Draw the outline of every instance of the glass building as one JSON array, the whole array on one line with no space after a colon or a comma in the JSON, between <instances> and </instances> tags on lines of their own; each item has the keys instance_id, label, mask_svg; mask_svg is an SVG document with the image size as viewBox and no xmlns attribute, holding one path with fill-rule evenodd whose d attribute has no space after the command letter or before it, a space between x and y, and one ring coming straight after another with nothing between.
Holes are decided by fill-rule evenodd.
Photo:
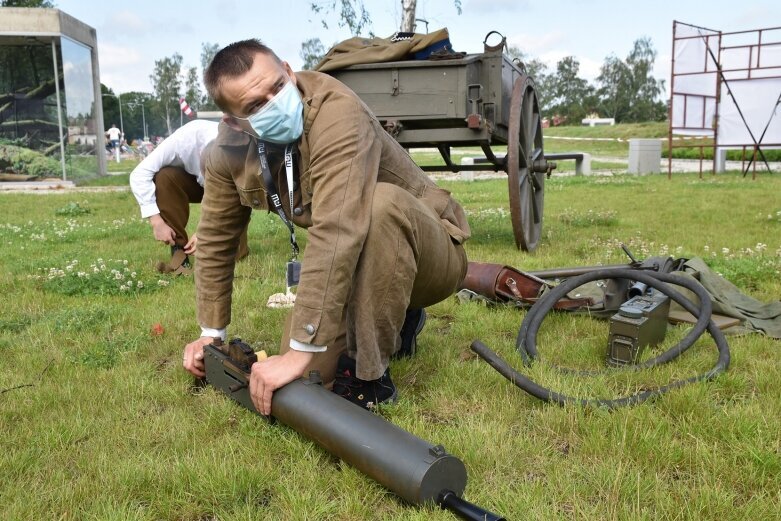
<instances>
[{"instance_id":1,"label":"glass building","mask_svg":"<svg viewBox=\"0 0 781 521\"><path fill-rule=\"evenodd\" d=\"M106 173L105 142L95 29L57 9L0 7L0 180L17 180L56 178L77 182Z\"/></svg>"}]
</instances>

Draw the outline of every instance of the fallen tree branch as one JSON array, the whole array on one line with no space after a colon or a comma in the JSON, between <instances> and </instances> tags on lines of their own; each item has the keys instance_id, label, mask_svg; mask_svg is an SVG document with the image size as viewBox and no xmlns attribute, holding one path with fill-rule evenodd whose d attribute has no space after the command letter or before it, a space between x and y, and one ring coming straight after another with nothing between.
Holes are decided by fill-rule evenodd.
<instances>
[{"instance_id":1,"label":"fallen tree branch","mask_svg":"<svg viewBox=\"0 0 781 521\"><path fill-rule=\"evenodd\" d=\"M24 384L9 388L5 389L1 389L0 391L0 395L1 394L14 390L27 387L32 387L35 385L33 384Z\"/></svg>"}]
</instances>

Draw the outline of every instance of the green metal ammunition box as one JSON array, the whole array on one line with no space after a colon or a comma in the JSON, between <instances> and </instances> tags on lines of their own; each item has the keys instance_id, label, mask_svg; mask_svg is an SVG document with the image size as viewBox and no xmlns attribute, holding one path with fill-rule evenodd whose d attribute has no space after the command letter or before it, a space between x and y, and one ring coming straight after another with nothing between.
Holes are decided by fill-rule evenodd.
<instances>
[{"instance_id":1,"label":"green metal ammunition box","mask_svg":"<svg viewBox=\"0 0 781 521\"><path fill-rule=\"evenodd\" d=\"M663 341L665 336L670 305L670 298L658 291L653 289L646 293L632 298L621 305L618 312L611 317L608 345L607 363L612 366L622 366L637 363L640 358L645 347L657 345Z\"/></svg>"}]
</instances>

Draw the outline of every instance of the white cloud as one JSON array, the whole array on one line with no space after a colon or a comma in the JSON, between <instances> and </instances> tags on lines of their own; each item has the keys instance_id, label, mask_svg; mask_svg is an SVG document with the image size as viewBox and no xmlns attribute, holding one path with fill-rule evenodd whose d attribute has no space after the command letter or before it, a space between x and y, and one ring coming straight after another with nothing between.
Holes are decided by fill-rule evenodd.
<instances>
[{"instance_id":1,"label":"white cloud","mask_svg":"<svg viewBox=\"0 0 781 521\"><path fill-rule=\"evenodd\" d=\"M125 32L140 34L142 34L148 31L148 24L137 14L128 10L116 11L111 15L106 24L106 25L121 28Z\"/></svg>"},{"instance_id":2,"label":"white cloud","mask_svg":"<svg viewBox=\"0 0 781 521\"><path fill-rule=\"evenodd\" d=\"M116 92L142 91L147 92L152 91L149 76L154 67L152 59L141 54L136 48L129 46L116 45L109 43L99 43L98 52L101 82Z\"/></svg>"},{"instance_id":3,"label":"white cloud","mask_svg":"<svg viewBox=\"0 0 781 521\"><path fill-rule=\"evenodd\" d=\"M524 33L511 35L507 37L507 42L509 46L515 46L531 57L539 57L543 53L554 49L559 46L565 41L567 37L562 31L547 31L541 35Z\"/></svg>"},{"instance_id":4,"label":"white cloud","mask_svg":"<svg viewBox=\"0 0 781 521\"><path fill-rule=\"evenodd\" d=\"M599 74L603 62L584 56L578 56L577 54L565 49L554 49L541 54L537 57L548 66L550 72L555 72L557 63L568 56L574 56L579 63L579 70L578 75L589 82L593 82Z\"/></svg>"},{"instance_id":5,"label":"white cloud","mask_svg":"<svg viewBox=\"0 0 781 521\"><path fill-rule=\"evenodd\" d=\"M531 4L530 0L468 0L464 6L464 14L475 14L494 13L498 12L505 16L510 13L522 11L527 12L531 9Z\"/></svg>"},{"instance_id":6,"label":"white cloud","mask_svg":"<svg viewBox=\"0 0 781 521\"><path fill-rule=\"evenodd\" d=\"M778 17L778 11L763 5L759 5L747 8L734 18L734 27L737 29L717 28L725 31L736 30L746 30L746 28L762 28L768 26L768 21Z\"/></svg>"}]
</instances>

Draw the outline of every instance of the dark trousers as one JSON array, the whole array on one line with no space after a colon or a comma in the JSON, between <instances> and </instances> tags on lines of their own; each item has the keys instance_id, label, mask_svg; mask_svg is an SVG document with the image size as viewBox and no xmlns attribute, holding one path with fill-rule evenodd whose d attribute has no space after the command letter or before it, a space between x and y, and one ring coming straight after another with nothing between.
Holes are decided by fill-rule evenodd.
<instances>
[{"instance_id":1,"label":"dark trousers","mask_svg":"<svg viewBox=\"0 0 781 521\"><path fill-rule=\"evenodd\" d=\"M154 177L156 201L162 218L174 231L176 235L175 241L177 245L184 246L189 239L186 229L190 213L189 204L200 204L205 190L199 185L195 176L189 174L183 169L179 167L163 167ZM245 228L241 236L237 259L245 257L249 251L247 243L247 229Z\"/></svg>"},{"instance_id":2,"label":"dark trousers","mask_svg":"<svg viewBox=\"0 0 781 521\"><path fill-rule=\"evenodd\" d=\"M352 290L342 319L341 332L326 352L316 354L309 369L319 370L326 384L333 379L339 354L346 351L357 360L357 378L372 380L379 378L388 366L390 358L401 346L400 333L407 309L423 308L444 300L456 291L466 272L467 258L463 246L452 241L439 216L404 189L392 184L378 183L375 194L369 231L352 280ZM280 352L288 351L290 325L288 316Z\"/></svg>"}]
</instances>

